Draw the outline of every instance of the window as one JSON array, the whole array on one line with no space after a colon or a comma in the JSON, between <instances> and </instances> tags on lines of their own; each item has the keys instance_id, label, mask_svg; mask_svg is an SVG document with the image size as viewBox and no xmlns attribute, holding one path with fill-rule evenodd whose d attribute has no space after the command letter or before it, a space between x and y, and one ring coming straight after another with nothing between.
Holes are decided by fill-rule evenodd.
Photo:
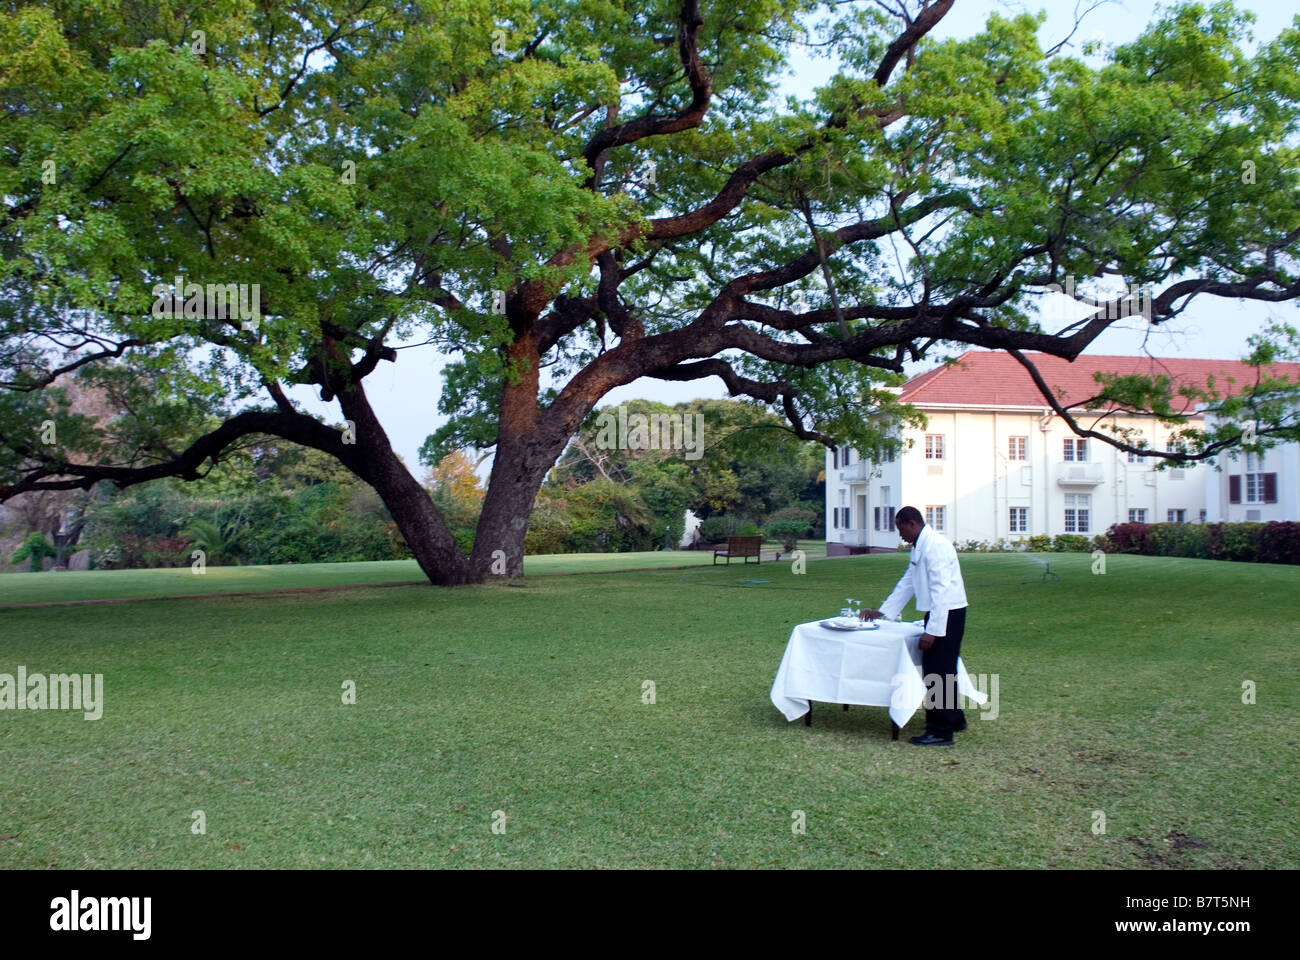
<instances>
[{"instance_id":1,"label":"window","mask_svg":"<svg viewBox=\"0 0 1300 960\"><path fill-rule=\"evenodd\" d=\"M1186 509L1169 509L1167 512L1167 521L1171 523L1186 523Z\"/></svg>"},{"instance_id":2,"label":"window","mask_svg":"<svg viewBox=\"0 0 1300 960\"><path fill-rule=\"evenodd\" d=\"M1011 507L1009 511L1010 515L1009 529L1011 533L1027 533L1028 529L1028 524L1027 520L1028 512L1028 507Z\"/></svg>"},{"instance_id":3,"label":"window","mask_svg":"<svg viewBox=\"0 0 1300 960\"><path fill-rule=\"evenodd\" d=\"M1199 522L1204 523L1206 519L1207 515L1207 511L1204 507L1199 510Z\"/></svg>"},{"instance_id":4,"label":"window","mask_svg":"<svg viewBox=\"0 0 1300 960\"><path fill-rule=\"evenodd\" d=\"M945 459L944 446L944 435L935 435L929 434L925 436L925 458L928 460L941 460Z\"/></svg>"},{"instance_id":5,"label":"window","mask_svg":"<svg viewBox=\"0 0 1300 960\"><path fill-rule=\"evenodd\" d=\"M925 517L927 525L929 525L935 530L941 532L945 530L945 507L941 506L927 506L925 509Z\"/></svg>"},{"instance_id":6,"label":"window","mask_svg":"<svg viewBox=\"0 0 1300 960\"><path fill-rule=\"evenodd\" d=\"M1251 474L1247 473L1246 478L1246 503L1277 503L1277 473L1261 473ZM1241 503L1240 495L1241 491L1240 477L1234 475L1230 480L1230 503Z\"/></svg>"},{"instance_id":7,"label":"window","mask_svg":"<svg viewBox=\"0 0 1300 960\"><path fill-rule=\"evenodd\" d=\"M850 464L850 447L846 445L841 448L841 457L842 465L846 467Z\"/></svg>"},{"instance_id":8,"label":"window","mask_svg":"<svg viewBox=\"0 0 1300 960\"><path fill-rule=\"evenodd\" d=\"M1009 439L1008 459L1022 461L1026 460L1027 444L1027 437L1023 436L1010 436Z\"/></svg>"},{"instance_id":9,"label":"window","mask_svg":"<svg viewBox=\"0 0 1300 960\"><path fill-rule=\"evenodd\" d=\"M1145 464L1146 460L1145 456L1140 454L1136 454L1130 451L1127 455L1127 459L1129 463L1140 464Z\"/></svg>"},{"instance_id":10,"label":"window","mask_svg":"<svg viewBox=\"0 0 1300 960\"><path fill-rule=\"evenodd\" d=\"M1138 508L1136 509L1129 509L1128 516L1130 523L1147 523L1147 508Z\"/></svg>"},{"instance_id":11,"label":"window","mask_svg":"<svg viewBox=\"0 0 1300 960\"><path fill-rule=\"evenodd\" d=\"M831 451L832 453L833 465L833 469L839 469L839 452L837 447L832 447Z\"/></svg>"},{"instance_id":12,"label":"window","mask_svg":"<svg viewBox=\"0 0 1300 960\"><path fill-rule=\"evenodd\" d=\"M874 522L875 529L884 532L891 532L894 528L894 520L896 508L889 505L890 501L891 490L890 486L881 486L880 491L881 506L875 507Z\"/></svg>"},{"instance_id":13,"label":"window","mask_svg":"<svg viewBox=\"0 0 1300 960\"><path fill-rule=\"evenodd\" d=\"M1063 443L1063 460L1077 462L1086 462L1088 458L1087 453L1087 440L1084 438L1064 438Z\"/></svg>"},{"instance_id":14,"label":"window","mask_svg":"<svg viewBox=\"0 0 1300 960\"><path fill-rule=\"evenodd\" d=\"M1277 473L1261 473L1262 464L1261 455L1247 452L1245 482L1247 503L1277 503ZM1230 503L1240 503L1241 484L1240 477L1230 477Z\"/></svg>"},{"instance_id":15,"label":"window","mask_svg":"<svg viewBox=\"0 0 1300 960\"><path fill-rule=\"evenodd\" d=\"M1089 531L1090 494L1067 494L1065 498L1064 523L1064 532L1069 533L1085 533Z\"/></svg>"}]
</instances>

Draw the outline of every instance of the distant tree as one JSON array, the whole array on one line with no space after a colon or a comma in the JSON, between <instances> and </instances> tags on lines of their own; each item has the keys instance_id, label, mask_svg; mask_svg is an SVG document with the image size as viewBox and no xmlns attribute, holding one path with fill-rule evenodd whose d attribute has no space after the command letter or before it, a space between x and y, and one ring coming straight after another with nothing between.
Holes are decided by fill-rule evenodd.
<instances>
[{"instance_id":1,"label":"distant tree","mask_svg":"<svg viewBox=\"0 0 1300 960\"><path fill-rule=\"evenodd\" d=\"M475 470L475 462L467 451L458 449L449 453L426 473L425 485L436 502L451 504L459 508L472 508L481 507L485 491Z\"/></svg>"},{"instance_id":2,"label":"distant tree","mask_svg":"<svg viewBox=\"0 0 1300 960\"><path fill-rule=\"evenodd\" d=\"M96 3L50 0L4 4L0 19L0 500L34 491L198 479L258 435L324 451L378 493L431 583L477 584L504 554L507 576L521 574L528 518L551 468L608 393L644 377L675 383L712 379L780 415L796 438L872 450L885 444L901 413L889 386L907 363L968 346L1005 351L1029 372L1043 400L1075 433L1138 452L1135 439L1076 420L1034 365L1038 353L1074 360L1116 324L1167 328L1195 301L1264 303L1300 300L1300 28L1250 42L1251 17L1228 2L1171 4L1137 35L1089 60L1042 31L1045 15L990 13L977 31L941 30L955 0L313 0L307 3ZM397 452L366 391L379 366L414 356L408 345L443 350L442 423L425 444L422 463L464 446L494 452L470 554ZM1211 432L1192 430L1187 451L1143 450L1158 461L1202 461L1253 437L1257 448L1300 437L1291 409L1300 385L1263 367ZM1153 377L1099 381L1095 404L1188 424L1175 384ZM839 58L835 75L804 98L774 96L795 54L813 42ZM60 384L73 372L113 393L130 414L105 425L68 409ZM309 387L340 410L331 426L295 405L289 386ZM1269 351L1295 351L1300 340L1278 328L1265 335ZM1039 306L1065 298L1084 316L1048 317ZM1094 281L1123 278L1122 293Z\"/></svg>"}]
</instances>

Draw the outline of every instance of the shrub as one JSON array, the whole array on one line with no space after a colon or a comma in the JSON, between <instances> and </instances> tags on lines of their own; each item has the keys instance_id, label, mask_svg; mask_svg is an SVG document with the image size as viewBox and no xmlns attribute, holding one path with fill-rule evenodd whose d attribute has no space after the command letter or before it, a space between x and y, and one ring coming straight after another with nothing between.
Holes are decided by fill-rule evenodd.
<instances>
[{"instance_id":1,"label":"shrub","mask_svg":"<svg viewBox=\"0 0 1300 960\"><path fill-rule=\"evenodd\" d=\"M995 553L1020 551L1025 549L1025 542L1023 538L1012 541L1002 538L994 541L986 541L970 539L954 546L960 552L982 552Z\"/></svg>"},{"instance_id":2,"label":"shrub","mask_svg":"<svg viewBox=\"0 0 1300 960\"><path fill-rule=\"evenodd\" d=\"M818 515L817 511L797 506L790 506L775 511L768 516L766 526L769 533L777 535L777 526L781 525L783 529L788 527L799 537L815 536L814 528Z\"/></svg>"},{"instance_id":3,"label":"shrub","mask_svg":"<svg viewBox=\"0 0 1300 960\"><path fill-rule=\"evenodd\" d=\"M803 521L791 519L771 521L767 524L768 533L781 540L784 551L789 552L796 548L798 538L806 534L807 526Z\"/></svg>"},{"instance_id":4,"label":"shrub","mask_svg":"<svg viewBox=\"0 0 1300 960\"><path fill-rule=\"evenodd\" d=\"M1179 523L1151 524L1148 534L1148 548L1152 555L1209 559L1208 534L1204 525Z\"/></svg>"},{"instance_id":5,"label":"shrub","mask_svg":"<svg viewBox=\"0 0 1300 960\"><path fill-rule=\"evenodd\" d=\"M1267 523L1157 524L1117 524L1111 527L1103 539L1107 544L1100 548L1108 551L1158 556L1187 557L1244 562L1264 562L1300 565L1300 522L1271 522Z\"/></svg>"},{"instance_id":6,"label":"shrub","mask_svg":"<svg viewBox=\"0 0 1300 960\"><path fill-rule=\"evenodd\" d=\"M700 539L706 542L715 543L725 540L734 533L735 527L732 519L724 515L715 515L702 520L700 527Z\"/></svg>"},{"instance_id":7,"label":"shrub","mask_svg":"<svg viewBox=\"0 0 1300 960\"><path fill-rule=\"evenodd\" d=\"M1084 552L1090 549L1090 539L1082 534L1061 534L1053 538L1051 548L1053 552Z\"/></svg>"},{"instance_id":8,"label":"shrub","mask_svg":"<svg viewBox=\"0 0 1300 960\"><path fill-rule=\"evenodd\" d=\"M1119 523L1111 526L1104 536L1110 545L1110 552L1137 554L1141 554L1146 552L1144 548L1146 543L1148 525L1141 523Z\"/></svg>"},{"instance_id":9,"label":"shrub","mask_svg":"<svg viewBox=\"0 0 1300 960\"><path fill-rule=\"evenodd\" d=\"M746 522L739 527L736 533L737 536L762 536L763 532L752 522Z\"/></svg>"},{"instance_id":10,"label":"shrub","mask_svg":"<svg viewBox=\"0 0 1300 960\"><path fill-rule=\"evenodd\" d=\"M534 555L541 554L552 554L568 552L569 528L567 516L567 505L563 499L539 496L532 510L525 536L525 553Z\"/></svg>"},{"instance_id":11,"label":"shrub","mask_svg":"<svg viewBox=\"0 0 1300 960\"><path fill-rule=\"evenodd\" d=\"M1051 548L1051 535L1034 535L1027 538L1028 549L1033 552L1048 552Z\"/></svg>"},{"instance_id":12,"label":"shrub","mask_svg":"<svg viewBox=\"0 0 1300 960\"><path fill-rule=\"evenodd\" d=\"M1300 564L1300 523L1290 522L1269 522L1259 532L1257 558L1258 562L1288 564Z\"/></svg>"},{"instance_id":13,"label":"shrub","mask_svg":"<svg viewBox=\"0 0 1300 960\"><path fill-rule=\"evenodd\" d=\"M29 560L29 568L31 572L41 572L44 558L55 556L56 552L42 532L34 531L20 544L12 556L11 563L18 564L25 560Z\"/></svg>"},{"instance_id":14,"label":"shrub","mask_svg":"<svg viewBox=\"0 0 1300 960\"><path fill-rule=\"evenodd\" d=\"M1258 545L1259 533L1262 523L1222 523L1209 525L1208 545L1210 558L1246 562L1255 562L1258 558Z\"/></svg>"}]
</instances>

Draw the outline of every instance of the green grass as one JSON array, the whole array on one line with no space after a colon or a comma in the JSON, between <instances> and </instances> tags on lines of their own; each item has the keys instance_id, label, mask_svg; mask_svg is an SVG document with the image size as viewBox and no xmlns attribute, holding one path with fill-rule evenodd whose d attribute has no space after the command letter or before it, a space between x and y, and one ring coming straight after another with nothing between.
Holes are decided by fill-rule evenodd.
<instances>
[{"instance_id":1,"label":"green grass","mask_svg":"<svg viewBox=\"0 0 1300 960\"><path fill-rule=\"evenodd\" d=\"M0 713L0 868L253 867L1292 867L1300 858L1295 798L1300 680L1293 618L1300 568L1111 555L1105 576L1091 576L1088 555L1051 555L1059 582L1044 582L1030 557L1002 555L963 556L971 611L962 652L971 673L999 674L999 718L972 721L955 748L921 749L890 739L884 708L818 708L813 728L785 721L767 698L791 625L834 613L847 595L879 603L901 571L903 556L883 555L810 563L805 577L776 566L554 577L456 590L408 587L0 611L0 672L102 672L107 695L101 721L62 711ZM1241 703L1242 680L1258 683L1257 704ZM357 683L357 704L341 704L343 681ZM205 812L207 834L190 833L193 811ZM793 811L806 813L807 834L791 833ZM656 703L642 704L642 681L656 682ZM495 810L507 814L505 834L490 831ZM1092 833L1095 810L1106 813L1106 833Z\"/></svg>"},{"instance_id":2,"label":"green grass","mask_svg":"<svg viewBox=\"0 0 1300 960\"><path fill-rule=\"evenodd\" d=\"M222 567L209 565L202 575L194 573L190 567L142 570L30 572L0 574L0 605L244 592L419 581L425 578L414 560L395 561ZM607 554L562 554L525 557L525 575L560 574L712 564L712 551L656 551ZM811 560L825 556L824 541L804 541L799 544ZM779 546L775 541L764 544L764 555L769 558Z\"/></svg>"}]
</instances>

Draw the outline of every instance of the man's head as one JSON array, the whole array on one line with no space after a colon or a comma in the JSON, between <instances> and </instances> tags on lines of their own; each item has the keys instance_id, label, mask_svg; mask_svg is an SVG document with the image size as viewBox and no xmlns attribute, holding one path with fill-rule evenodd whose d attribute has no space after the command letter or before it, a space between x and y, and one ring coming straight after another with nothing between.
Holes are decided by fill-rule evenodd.
<instances>
[{"instance_id":1,"label":"man's head","mask_svg":"<svg viewBox=\"0 0 1300 960\"><path fill-rule=\"evenodd\" d=\"M895 517L895 525L901 537L910 544L915 543L924 525L924 520L919 510L911 506L904 506L897 513Z\"/></svg>"}]
</instances>

